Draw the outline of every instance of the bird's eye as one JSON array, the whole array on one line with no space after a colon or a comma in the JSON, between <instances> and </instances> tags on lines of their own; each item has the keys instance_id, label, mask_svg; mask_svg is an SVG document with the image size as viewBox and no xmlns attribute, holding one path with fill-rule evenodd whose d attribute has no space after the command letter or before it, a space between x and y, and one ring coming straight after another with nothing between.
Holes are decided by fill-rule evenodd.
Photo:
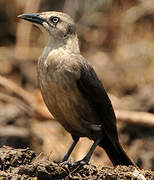
<instances>
[{"instance_id":1,"label":"bird's eye","mask_svg":"<svg viewBox=\"0 0 154 180\"><path fill-rule=\"evenodd\" d=\"M60 19L57 17L51 17L51 21L55 24L58 23Z\"/></svg>"}]
</instances>

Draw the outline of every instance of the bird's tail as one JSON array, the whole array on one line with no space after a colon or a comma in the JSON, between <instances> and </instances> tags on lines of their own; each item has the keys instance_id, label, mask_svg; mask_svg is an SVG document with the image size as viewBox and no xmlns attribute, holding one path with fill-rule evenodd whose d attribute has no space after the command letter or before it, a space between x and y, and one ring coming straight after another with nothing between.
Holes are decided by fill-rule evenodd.
<instances>
[{"instance_id":1,"label":"bird's tail","mask_svg":"<svg viewBox=\"0 0 154 180\"><path fill-rule=\"evenodd\" d=\"M112 162L114 166L119 165L127 165L125 166L134 165L135 167L135 164L127 155L120 144L118 140L114 141L111 142L108 138L107 136L104 140L105 140L105 142L102 140L99 145L99 146L103 147L107 154L109 158Z\"/></svg>"}]
</instances>

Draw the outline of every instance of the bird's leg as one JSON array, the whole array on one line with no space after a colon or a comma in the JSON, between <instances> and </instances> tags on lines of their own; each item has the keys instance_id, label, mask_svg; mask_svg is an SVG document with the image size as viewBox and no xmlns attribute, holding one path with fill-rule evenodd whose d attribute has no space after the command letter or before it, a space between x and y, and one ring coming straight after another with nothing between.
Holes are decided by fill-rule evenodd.
<instances>
[{"instance_id":1,"label":"bird's leg","mask_svg":"<svg viewBox=\"0 0 154 180\"><path fill-rule=\"evenodd\" d=\"M72 136L73 140L74 140L70 147L68 151L65 155L63 159L62 158L61 162L67 161L69 157L77 143L79 139L80 138L76 137Z\"/></svg>"},{"instance_id":2,"label":"bird's leg","mask_svg":"<svg viewBox=\"0 0 154 180\"><path fill-rule=\"evenodd\" d=\"M74 163L74 165L85 164L87 164L89 161L91 157L91 156L93 153L95 149L102 139L103 138L99 138L95 141L94 142L89 151L83 159Z\"/></svg>"}]
</instances>

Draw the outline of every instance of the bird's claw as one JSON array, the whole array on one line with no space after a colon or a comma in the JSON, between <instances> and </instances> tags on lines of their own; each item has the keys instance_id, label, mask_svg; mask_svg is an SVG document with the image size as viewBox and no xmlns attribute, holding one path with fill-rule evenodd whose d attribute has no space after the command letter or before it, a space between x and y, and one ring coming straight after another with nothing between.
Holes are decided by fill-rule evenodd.
<instances>
[{"instance_id":1,"label":"bird's claw","mask_svg":"<svg viewBox=\"0 0 154 180\"><path fill-rule=\"evenodd\" d=\"M72 162L73 167L74 166L83 165L87 164L87 162L83 160L79 160L81 161Z\"/></svg>"}]
</instances>

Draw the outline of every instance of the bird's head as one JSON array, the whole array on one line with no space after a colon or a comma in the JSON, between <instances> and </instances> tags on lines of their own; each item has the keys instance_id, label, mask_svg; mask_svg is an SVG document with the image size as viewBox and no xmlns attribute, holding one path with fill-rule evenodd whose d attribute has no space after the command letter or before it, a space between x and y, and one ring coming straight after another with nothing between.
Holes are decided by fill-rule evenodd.
<instances>
[{"instance_id":1,"label":"bird's head","mask_svg":"<svg viewBox=\"0 0 154 180\"><path fill-rule=\"evenodd\" d=\"M50 11L48 12L37 13L27 14L22 14L18 16L18 17L31 22L35 24L40 27L43 31L47 32L48 35L57 40L62 41L69 38L69 37L74 35L76 34L75 25L73 20L70 16L66 14L61 12Z\"/></svg>"}]
</instances>

